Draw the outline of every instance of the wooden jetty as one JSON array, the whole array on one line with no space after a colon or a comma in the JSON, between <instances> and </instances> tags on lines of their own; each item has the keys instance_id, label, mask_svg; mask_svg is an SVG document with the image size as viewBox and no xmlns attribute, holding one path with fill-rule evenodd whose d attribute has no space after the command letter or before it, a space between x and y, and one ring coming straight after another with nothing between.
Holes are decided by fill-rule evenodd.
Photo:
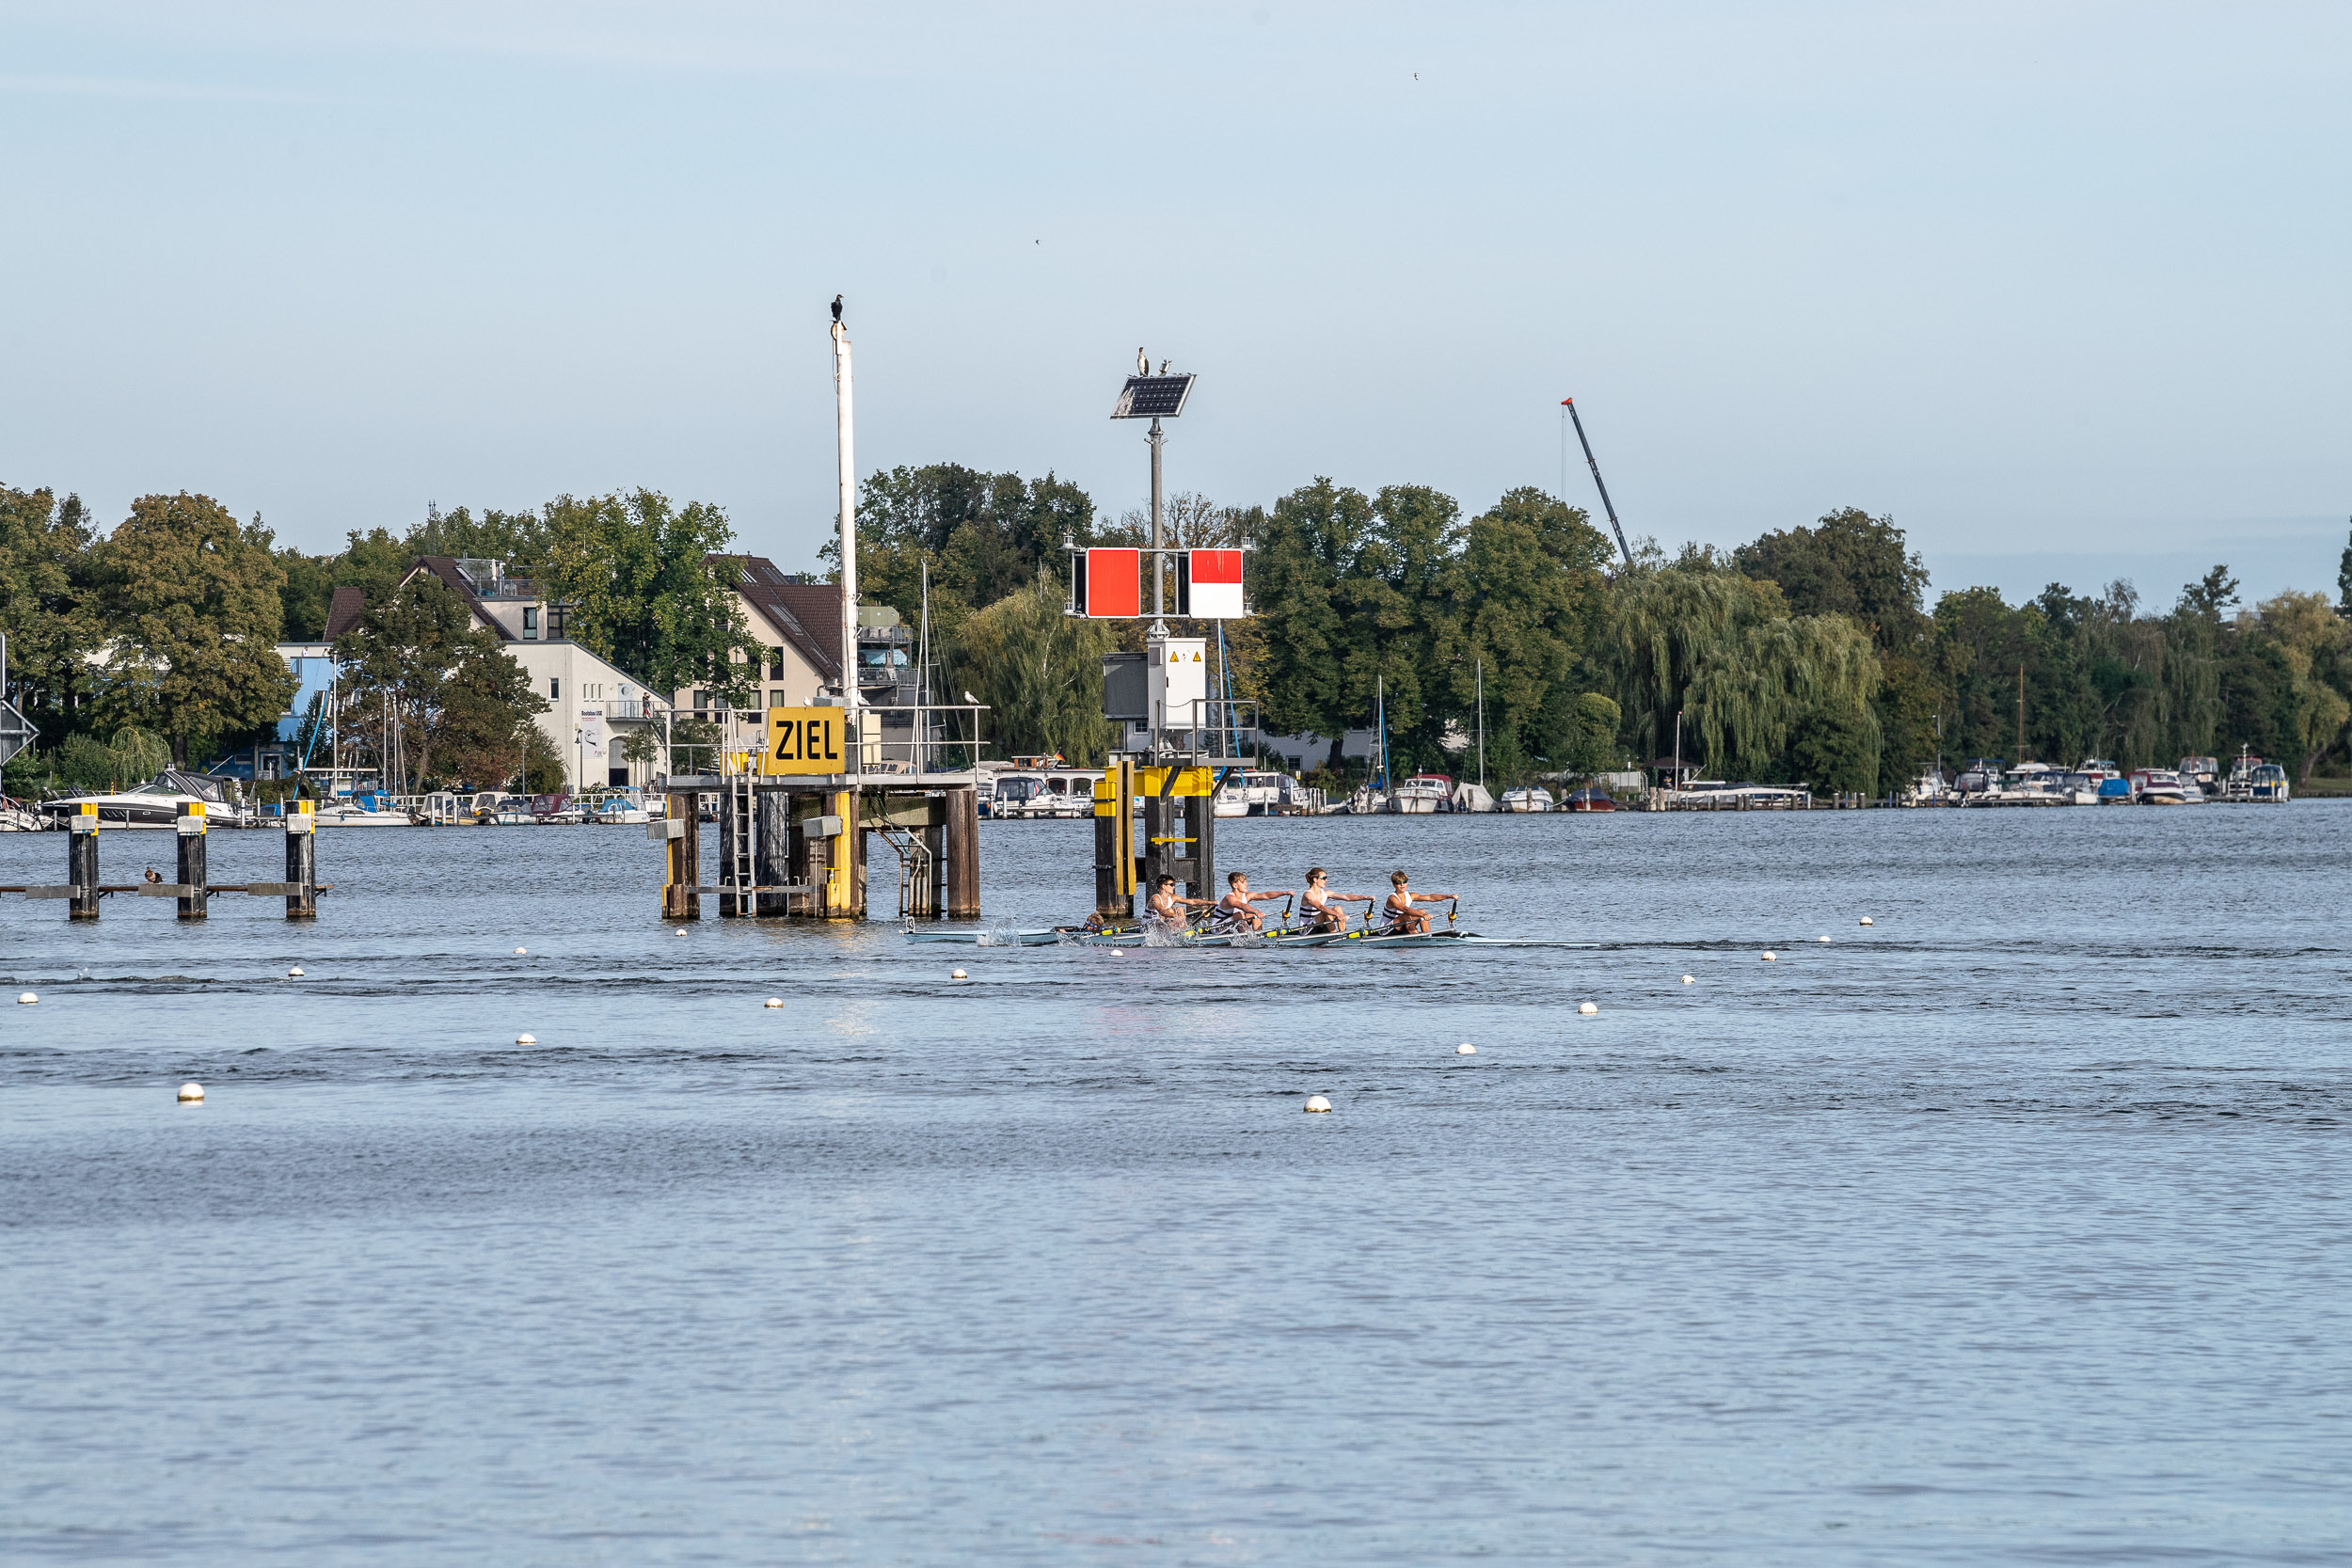
<instances>
[{"instance_id":1,"label":"wooden jetty","mask_svg":"<svg viewBox=\"0 0 2352 1568\"><path fill-rule=\"evenodd\" d=\"M183 802L175 824L178 852L175 881L106 884L99 880L99 819L95 803L83 803L77 816L68 819L68 881L61 884L0 886L0 894L19 894L28 899L67 900L70 921L93 921L99 917L101 897L113 894L174 898L180 920L205 920L211 895L235 893L284 899L286 919L315 918L317 895L332 886L315 881L315 802L292 801L284 820L286 839L286 880L213 885L208 881L205 802Z\"/></svg>"}]
</instances>

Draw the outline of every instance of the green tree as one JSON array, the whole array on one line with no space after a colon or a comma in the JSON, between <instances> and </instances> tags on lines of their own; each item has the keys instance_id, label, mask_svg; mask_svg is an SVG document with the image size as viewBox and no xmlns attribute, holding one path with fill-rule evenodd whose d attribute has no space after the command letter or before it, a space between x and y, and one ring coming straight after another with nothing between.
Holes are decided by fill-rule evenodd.
<instances>
[{"instance_id":1,"label":"green tree","mask_svg":"<svg viewBox=\"0 0 2352 1568\"><path fill-rule=\"evenodd\" d=\"M1107 749L1110 730L1102 706L1102 657L1113 647L1113 635L1104 623L1063 615L1063 589L1054 577L1041 572L1028 587L971 614L947 653L953 686L971 689L991 709L990 731L998 754L1060 754L1075 766L1099 766Z\"/></svg>"},{"instance_id":2,"label":"green tree","mask_svg":"<svg viewBox=\"0 0 2352 1568\"><path fill-rule=\"evenodd\" d=\"M1280 499L1266 515L1250 565L1256 611L1271 629L1257 669L1257 692L1268 734L1313 733L1330 738L1329 768L1338 768L1344 731L1369 717L1375 665L1367 627L1349 621L1355 604L1340 591L1343 579L1352 574L1374 525L1371 502L1362 493L1322 477Z\"/></svg>"},{"instance_id":3,"label":"green tree","mask_svg":"<svg viewBox=\"0 0 2352 1568\"><path fill-rule=\"evenodd\" d=\"M1533 487L1511 491L1469 525L1461 553L1445 588L1450 603L1443 667L1451 677L1444 698L1452 713L1470 717L1480 673L1484 673L1490 754L1504 784L1519 783L1540 764L1580 772L1601 771L1587 722L1587 700L1608 705L1610 733L1598 748L1613 762L1619 706L1603 696L1577 693L1573 678L1590 648L1607 584L1601 571L1610 547L1581 512Z\"/></svg>"},{"instance_id":4,"label":"green tree","mask_svg":"<svg viewBox=\"0 0 2352 1568\"><path fill-rule=\"evenodd\" d=\"M272 556L270 533L257 522L246 528L212 498L184 493L140 497L125 522L93 550L95 589L108 633L98 707L103 717L157 730L170 738L175 764L186 767L192 742L250 730L283 714L298 683L275 648L280 627L283 572Z\"/></svg>"},{"instance_id":5,"label":"green tree","mask_svg":"<svg viewBox=\"0 0 2352 1568\"><path fill-rule=\"evenodd\" d=\"M570 604L570 635L600 657L658 692L698 687L723 692L735 705L751 702L762 648L751 633L730 582L723 584L707 559L723 552L733 535L723 510L698 501L676 507L659 492L643 489L594 498L560 497L544 509L549 541L540 580L551 594Z\"/></svg>"},{"instance_id":6,"label":"green tree","mask_svg":"<svg viewBox=\"0 0 2352 1568\"><path fill-rule=\"evenodd\" d=\"M1792 613L1800 615L1843 614L1865 626L1881 651L1915 653L1929 628L1921 605L1929 573L1918 554L1908 550L1904 534L1890 516L1872 517L1865 511L1850 507L1822 516L1817 526L1767 533L1736 550L1732 559L1745 575L1776 582Z\"/></svg>"},{"instance_id":7,"label":"green tree","mask_svg":"<svg viewBox=\"0 0 2352 1568\"><path fill-rule=\"evenodd\" d=\"M548 705L536 695L494 632L474 626L469 610L438 578L421 572L364 612L359 622L333 645L342 666L346 740L374 756L388 787L404 794L439 778L465 778L480 784L510 776L525 741L519 731Z\"/></svg>"},{"instance_id":8,"label":"green tree","mask_svg":"<svg viewBox=\"0 0 2352 1568\"><path fill-rule=\"evenodd\" d=\"M0 485L0 630L8 634L9 694L28 718L49 734L53 746L61 741L74 706L91 688L87 656L99 644L99 624L87 592L94 531L78 495L59 499L48 489L26 491Z\"/></svg>"}]
</instances>

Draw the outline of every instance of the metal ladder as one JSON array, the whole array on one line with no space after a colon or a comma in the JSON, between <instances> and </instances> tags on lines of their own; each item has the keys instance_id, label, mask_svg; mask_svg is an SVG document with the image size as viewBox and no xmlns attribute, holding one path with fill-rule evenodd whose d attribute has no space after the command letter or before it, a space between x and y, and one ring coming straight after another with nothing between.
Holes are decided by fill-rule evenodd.
<instances>
[{"instance_id":1,"label":"metal ladder","mask_svg":"<svg viewBox=\"0 0 2352 1568\"><path fill-rule=\"evenodd\" d=\"M882 824L876 829L900 858L900 877L898 882L898 913L901 918L911 918L914 904L913 892L919 887L928 888L933 885L933 856L920 833Z\"/></svg>"},{"instance_id":2,"label":"metal ladder","mask_svg":"<svg viewBox=\"0 0 2352 1568\"><path fill-rule=\"evenodd\" d=\"M722 869L723 889L730 886L737 895L737 911L747 915L756 910L756 833L755 804L750 774L737 774L727 777L722 808L729 814L731 854L727 864Z\"/></svg>"}]
</instances>

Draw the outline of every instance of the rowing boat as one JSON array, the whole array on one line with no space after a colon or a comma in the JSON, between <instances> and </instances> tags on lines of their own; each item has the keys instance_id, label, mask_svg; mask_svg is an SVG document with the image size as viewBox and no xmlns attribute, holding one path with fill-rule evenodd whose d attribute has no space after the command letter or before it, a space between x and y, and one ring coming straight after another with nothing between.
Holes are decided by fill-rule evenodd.
<instances>
[{"instance_id":1,"label":"rowing boat","mask_svg":"<svg viewBox=\"0 0 2352 1568\"><path fill-rule=\"evenodd\" d=\"M905 939L912 942L958 944L983 946L1027 946L1049 945L1059 941L1062 933L1053 928L1032 928L1014 930L966 930L917 929L911 927L904 931Z\"/></svg>"}]
</instances>

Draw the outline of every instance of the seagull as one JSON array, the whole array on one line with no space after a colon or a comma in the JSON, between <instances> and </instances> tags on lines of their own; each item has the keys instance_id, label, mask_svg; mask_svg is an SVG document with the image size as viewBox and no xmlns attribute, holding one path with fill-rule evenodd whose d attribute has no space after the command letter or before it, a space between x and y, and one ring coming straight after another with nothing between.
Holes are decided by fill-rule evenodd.
<instances>
[{"instance_id":1,"label":"seagull","mask_svg":"<svg viewBox=\"0 0 2352 1568\"><path fill-rule=\"evenodd\" d=\"M1137 375L1150 375L1149 361L1144 350L1139 346L1137 353Z\"/></svg>"},{"instance_id":2,"label":"seagull","mask_svg":"<svg viewBox=\"0 0 2352 1568\"><path fill-rule=\"evenodd\" d=\"M843 298L841 294L837 293L832 303L831 309L833 321L836 323L841 322L843 307Z\"/></svg>"},{"instance_id":3,"label":"seagull","mask_svg":"<svg viewBox=\"0 0 2352 1568\"><path fill-rule=\"evenodd\" d=\"M976 695L966 689L963 694L965 702L970 705L978 705L978 700Z\"/></svg>"},{"instance_id":4,"label":"seagull","mask_svg":"<svg viewBox=\"0 0 2352 1568\"><path fill-rule=\"evenodd\" d=\"M1165 376L1168 373L1168 370L1169 360L1163 359L1160 366L1160 375Z\"/></svg>"}]
</instances>

